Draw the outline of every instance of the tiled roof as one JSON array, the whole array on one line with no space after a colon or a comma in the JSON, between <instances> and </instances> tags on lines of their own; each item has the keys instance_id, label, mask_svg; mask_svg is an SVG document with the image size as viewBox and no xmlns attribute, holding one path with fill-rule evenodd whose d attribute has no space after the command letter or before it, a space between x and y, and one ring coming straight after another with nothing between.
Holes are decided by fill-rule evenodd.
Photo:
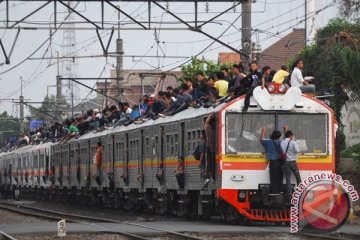
<instances>
[{"instance_id":1,"label":"tiled roof","mask_svg":"<svg viewBox=\"0 0 360 240\"><path fill-rule=\"evenodd\" d=\"M266 66L270 66L274 70L279 70L282 64L286 64L288 60L296 56L305 46L304 40L305 34L305 29L293 29L293 31L263 51L259 55L259 65L262 67Z\"/></svg>"},{"instance_id":2,"label":"tiled roof","mask_svg":"<svg viewBox=\"0 0 360 240\"><path fill-rule=\"evenodd\" d=\"M218 56L218 64L231 63L239 63L241 59L240 56L240 54L233 52L220 52Z\"/></svg>"},{"instance_id":3,"label":"tiled roof","mask_svg":"<svg viewBox=\"0 0 360 240\"><path fill-rule=\"evenodd\" d=\"M138 73L142 73L146 72L156 74L154 75L146 75L144 79L144 93L148 95L155 94L161 90L166 90L167 86L177 87L178 85L177 79L181 76L181 71L174 71L168 72L164 80L161 79L161 71L137 70L124 70L124 91L122 99L123 102L128 102L131 106L139 103L141 92L141 82ZM116 80L111 81L107 81L107 95L112 97L116 97ZM105 82L103 81L101 82L97 82L96 87L97 90L105 90ZM97 103L102 105L103 100L103 96L101 94L97 94L98 101ZM108 98L108 106L115 104L114 100ZM114 78L116 77L116 72L111 70L111 77Z\"/></svg>"}]
</instances>

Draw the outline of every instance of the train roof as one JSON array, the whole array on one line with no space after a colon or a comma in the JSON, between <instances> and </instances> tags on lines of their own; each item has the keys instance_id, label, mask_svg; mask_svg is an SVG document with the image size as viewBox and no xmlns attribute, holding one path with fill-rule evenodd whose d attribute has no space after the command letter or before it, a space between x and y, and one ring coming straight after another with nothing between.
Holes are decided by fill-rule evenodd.
<instances>
[{"instance_id":1,"label":"train roof","mask_svg":"<svg viewBox=\"0 0 360 240\"><path fill-rule=\"evenodd\" d=\"M251 98L250 102L256 105L256 107L250 108L248 112L257 111L289 111L308 112L333 111L325 104L314 98L309 97L302 94L299 88L292 87L284 94L270 94L264 89L257 87L254 91L254 96ZM215 107L211 106L208 108L203 107L197 108L190 107L172 116L159 117L159 118L155 120L149 119L142 123L137 124L133 123L127 126L120 126L107 129L101 132L94 132L92 131L85 134L76 139L74 138L70 139L68 143L76 142L87 139L97 138L111 134L129 131L147 127L187 120L207 115L213 112L218 112L226 106L229 111L241 111L242 102L244 101L244 96L234 99L230 104L222 103ZM14 152L19 153L25 152L33 150L46 148L52 145L57 145L60 143L53 143L50 142L38 145L28 145L14 150L10 152L0 153L0 156L5 156ZM297 108L298 105L303 107Z\"/></svg>"},{"instance_id":2,"label":"train roof","mask_svg":"<svg viewBox=\"0 0 360 240\"><path fill-rule=\"evenodd\" d=\"M81 136L77 139L72 139L68 141L71 142L87 139L91 139L96 137L100 137L105 135L134 130L141 128L159 125L162 124L169 123L186 120L209 114L213 112L219 112L225 104L225 102L214 107L210 106L209 108L202 107L198 108L189 107L189 108L176 114L172 116L159 117L159 118L155 120L149 119L142 123L136 124L134 123L127 126L121 126L110 129L105 130L101 132L90 132Z\"/></svg>"},{"instance_id":3,"label":"train roof","mask_svg":"<svg viewBox=\"0 0 360 240\"><path fill-rule=\"evenodd\" d=\"M45 143L34 145L26 145L19 148L17 148L9 152L4 152L0 153L0 157L9 155L14 154L19 154L29 152L36 150L39 150L48 148L55 143L50 142L47 142Z\"/></svg>"}]
</instances>

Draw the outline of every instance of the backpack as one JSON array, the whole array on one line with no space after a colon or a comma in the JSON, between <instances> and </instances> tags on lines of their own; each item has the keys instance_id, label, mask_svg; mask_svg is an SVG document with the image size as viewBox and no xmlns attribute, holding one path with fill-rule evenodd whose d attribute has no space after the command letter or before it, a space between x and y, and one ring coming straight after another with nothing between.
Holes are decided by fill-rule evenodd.
<instances>
[{"instance_id":1,"label":"backpack","mask_svg":"<svg viewBox=\"0 0 360 240\"><path fill-rule=\"evenodd\" d=\"M280 152L279 159L282 161L286 161L287 155L287 154L291 140L290 140L287 145L287 147L285 152L284 154L281 150Z\"/></svg>"},{"instance_id":2,"label":"backpack","mask_svg":"<svg viewBox=\"0 0 360 240\"><path fill-rule=\"evenodd\" d=\"M201 145L198 145L195 150L193 154L193 155L196 160L200 160L201 156L201 152L202 154L201 149Z\"/></svg>"}]
</instances>

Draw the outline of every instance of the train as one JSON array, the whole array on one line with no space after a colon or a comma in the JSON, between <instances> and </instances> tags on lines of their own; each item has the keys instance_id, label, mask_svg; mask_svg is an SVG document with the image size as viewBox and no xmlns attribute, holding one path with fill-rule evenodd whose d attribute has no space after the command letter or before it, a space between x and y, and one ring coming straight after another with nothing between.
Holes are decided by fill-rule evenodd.
<instances>
[{"instance_id":1,"label":"train","mask_svg":"<svg viewBox=\"0 0 360 240\"><path fill-rule=\"evenodd\" d=\"M174 115L105 130L101 132L91 132L72 139L65 143L47 143L36 145L28 145L9 152L0 153L0 185L2 193L16 194L20 198L70 202L77 202L81 204L100 205L130 210L149 211L159 214L192 217L202 217L219 216L221 220L229 222L238 221L260 221L280 223L290 221L289 207L276 208L271 204L269 172L269 165L259 139L262 128L267 127L269 133L286 125L294 132L301 151L297 160L302 179L319 172L335 172L335 142L336 124L332 109L323 102L312 96L302 94L299 88L293 87L286 89L282 85L265 88L257 87L251 97L249 111L243 112L244 96L225 102L211 106L196 108L191 107ZM194 158L194 152L200 141L198 135L204 128L204 121L210 113L215 113L216 137L215 171L214 180L204 189L199 161ZM179 157L184 159L184 188L180 190L175 175ZM95 163L96 148L100 141L103 147L101 171L101 181L96 179L97 169ZM156 176L160 170L163 174L163 185ZM292 175L293 186L295 181Z\"/></svg>"}]
</instances>

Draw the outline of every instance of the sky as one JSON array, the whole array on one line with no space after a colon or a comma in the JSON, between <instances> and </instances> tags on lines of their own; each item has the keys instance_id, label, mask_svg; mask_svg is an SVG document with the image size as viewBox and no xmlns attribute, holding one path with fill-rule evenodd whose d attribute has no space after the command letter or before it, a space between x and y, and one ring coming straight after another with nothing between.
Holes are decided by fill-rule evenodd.
<instances>
[{"instance_id":1,"label":"sky","mask_svg":"<svg viewBox=\"0 0 360 240\"><path fill-rule=\"evenodd\" d=\"M110 71L116 64L116 57L100 57L82 58L86 56L95 56L102 55L102 49L95 30L75 30L76 41L71 48L64 47L64 30L57 30L50 39L49 26L53 27L54 14L53 5L49 4L38 12L16 26L29 27L42 27L48 29L30 30L21 30L11 56L9 65L4 64L5 60L4 56L0 50L0 99L18 99L20 95L21 77L23 81L23 95L26 101L41 102L47 94L55 94L55 88L57 72L62 73L64 62L75 61L76 65L76 76L81 77L110 77ZM124 69L160 69L165 71L179 66L191 57L206 49L199 57L217 62L218 52L231 51L218 43L211 44L212 40L201 34L186 30L186 26L181 24L171 16L158 7L152 4L151 10L153 25L158 30L127 30L138 26L132 23L129 18L121 14L120 19L121 27L120 36L124 42L124 49L125 55L143 55L155 57L124 58ZM252 6L252 41L260 45L263 50L296 28L304 28L305 8L305 0L257 0ZM238 49L241 49L241 4L214 21L204 26L202 30L211 35L217 37L223 34L220 40ZM338 5L332 0L316 0L316 10L321 10L316 16L316 28L320 28L326 25L329 20L338 16ZM20 20L43 3L28 1L10 1L10 7L9 16L11 21ZM5 2L1 2L0 7L0 38L8 55L17 33L17 29L4 29L6 19ZM198 3L199 21L209 19L225 9L233 6L234 2L210 3ZM138 21L147 21L147 3L137 2L121 2L115 4ZM194 17L194 4L190 2L174 3L159 3L166 7L184 20L193 21ZM100 4L80 2L76 7L77 11L93 21L100 21L101 17ZM19 116L19 106L8 100L0 100L0 112L6 111L13 116ZM106 6L105 11L105 21L111 26L117 24L118 15L113 8ZM95 97L94 93L90 94L88 89L80 87L76 94L75 102L80 102L84 97L90 98ZM93 27L73 13L73 21L77 22L76 27L88 28ZM57 19L60 24L67 14L66 9L59 4L57 8ZM118 35L116 31L109 45L109 52L115 52L115 41ZM106 45L111 32L99 30L100 35ZM60 66L58 67L56 55L63 56L77 56L76 60L60 59ZM96 82L84 81L83 83L92 87ZM176 56L184 58L163 58L159 56ZM160 28L179 28L176 30L166 30ZM69 19L61 26L68 26ZM30 110L26 108L24 113L28 114ZM32 105L38 107L37 103Z\"/></svg>"}]
</instances>

